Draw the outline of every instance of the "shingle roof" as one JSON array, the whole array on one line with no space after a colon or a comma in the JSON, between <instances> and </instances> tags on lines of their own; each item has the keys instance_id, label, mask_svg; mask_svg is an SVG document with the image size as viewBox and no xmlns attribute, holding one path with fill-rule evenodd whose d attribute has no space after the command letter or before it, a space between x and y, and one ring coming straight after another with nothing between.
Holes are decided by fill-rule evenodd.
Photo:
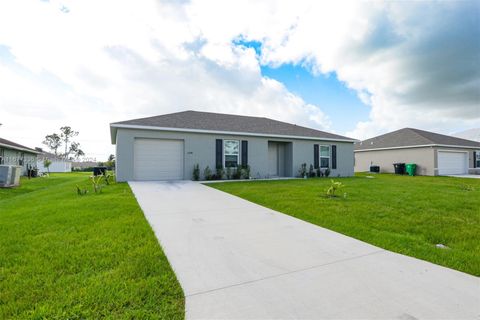
<instances>
[{"instance_id":1,"label":"shingle roof","mask_svg":"<svg viewBox=\"0 0 480 320\"><path fill-rule=\"evenodd\" d=\"M422 130L411 128L406 128L395 131L369 139L355 143L355 151L388 148L427 145L447 145L451 146L480 147L480 143L478 142L445 135Z\"/></svg>"},{"instance_id":2,"label":"shingle roof","mask_svg":"<svg viewBox=\"0 0 480 320\"><path fill-rule=\"evenodd\" d=\"M38 151L11 141L10 141L6 139L0 138L0 146L9 148L22 151L26 151L34 153L38 153Z\"/></svg>"},{"instance_id":3,"label":"shingle roof","mask_svg":"<svg viewBox=\"0 0 480 320\"><path fill-rule=\"evenodd\" d=\"M269 135L308 137L319 138L319 139L344 140L354 141L354 139L343 136L330 133L267 118L216 113L192 111L181 112L144 118L112 123L111 126L122 125L130 125L167 128L200 130L242 133Z\"/></svg>"}]
</instances>

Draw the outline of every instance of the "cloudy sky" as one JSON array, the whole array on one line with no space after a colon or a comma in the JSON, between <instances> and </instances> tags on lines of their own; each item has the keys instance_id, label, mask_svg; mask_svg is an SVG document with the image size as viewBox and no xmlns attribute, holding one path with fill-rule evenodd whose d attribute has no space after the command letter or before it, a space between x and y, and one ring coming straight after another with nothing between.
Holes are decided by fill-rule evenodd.
<instances>
[{"instance_id":1,"label":"cloudy sky","mask_svg":"<svg viewBox=\"0 0 480 320\"><path fill-rule=\"evenodd\" d=\"M115 149L110 143L108 123L117 121L191 109L249 115L260 115L363 139L406 126L446 133L451 133L480 126L480 1L411 2L281 1L148 1L40 1L6 0L0 2L0 124L0 136L31 147L40 146L44 136L67 124L81 132L78 139L88 156L102 160Z\"/></svg>"}]
</instances>

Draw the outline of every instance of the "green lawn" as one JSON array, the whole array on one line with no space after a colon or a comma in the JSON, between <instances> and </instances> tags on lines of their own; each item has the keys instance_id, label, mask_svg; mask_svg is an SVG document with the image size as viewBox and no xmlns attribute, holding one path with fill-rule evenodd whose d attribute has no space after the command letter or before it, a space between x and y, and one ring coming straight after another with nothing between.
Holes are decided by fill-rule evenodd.
<instances>
[{"instance_id":1,"label":"green lawn","mask_svg":"<svg viewBox=\"0 0 480 320\"><path fill-rule=\"evenodd\" d=\"M121 319L184 319L184 302L183 293L169 264L127 184L119 183L105 187L102 194L94 194L89 184L88 174L82 173L53 174L50 178L22 179L22 187L10 189L0 189L0 319L96 319L100 318ZM83 197L76 194L76 184L88 187L91 191Z\"/></svg>"},{"instance_id":2,"label":"green lawn","mask_svg":"<svg viewBox=\"0 0 480 320\"><path fill-rule=\"evenodd\" d=\"M354 177L334 179L348 186L342 191L347 193L347 198L324 198L324 191L330 184L330 179L323 179L232 182L213 184L208 186L233 194L262 205L326 228L342 233L386 249L422 259L475 275L480 277L480 179L465 179L446 177L420 177L398 176L386 174L374 175L374 178L366 178L366 174L360 174ZM440 243L446 245L450 249L440 249L435 246Z\"/></svg>"}]
</instances>

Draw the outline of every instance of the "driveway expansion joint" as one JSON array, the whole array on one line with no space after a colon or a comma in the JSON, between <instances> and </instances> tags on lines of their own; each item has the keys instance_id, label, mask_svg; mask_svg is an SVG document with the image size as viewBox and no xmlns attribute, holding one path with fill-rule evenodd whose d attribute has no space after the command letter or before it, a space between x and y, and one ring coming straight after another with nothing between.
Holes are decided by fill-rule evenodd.
<instances>
[{"instance_id":1,"label":"driveway expansion joint","mask_svg":"<svg viewBox=\"0 0 480 320\"><path fill-rule=\"evenodd\" d=\"M226 289L245 285L259 282L292 274L299 273L332 265L354 260L380 253L384 252L387 250L381 249L376 251L361 255L337 260L330 262L299 269L273 275L267 276L257 279L247 281L217 288L207 290L193 293L185 295L185 297L191 297L209 293Z\"/></svg>"}]
</instances>

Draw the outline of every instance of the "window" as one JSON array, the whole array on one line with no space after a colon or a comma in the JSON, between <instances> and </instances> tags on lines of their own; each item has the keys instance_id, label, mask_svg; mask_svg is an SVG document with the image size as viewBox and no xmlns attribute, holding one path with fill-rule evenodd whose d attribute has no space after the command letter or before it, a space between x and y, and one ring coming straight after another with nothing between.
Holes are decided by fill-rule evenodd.
<instances>
[{"instance_id":1,"label":"window","mask_svg":"<svg viewBox=\"0 0 480 320\"><path fill-rule=\"evenodd\" d=\"M0 165L3 164L4 164L4 149L2 148L0 148Z\"/></svg>"},{"instance_id":2,"label":"window","mask_svg":"<svg viewBox=\"0 0 480 320\"><path fill-rule=\"evenodd\" d=\"M478 150L475 152L476 158L477 159L474 159L476 165L473 167L478 168L480 168L480 150Z\"/></svg>"},{"instance_id":3,"label":"window","mask_svg":"<svg viewBox=\"0 0 480 320\"><path fill-rule=\"evenodd\" d=\"M239 156L240 142L237 140L224 140L224 164L226 168L229 167L238 167L239 160Z\"/></svg>"},{"instance_id":4,"label":"window","mask_svg":"<svg viewBox=\"0 0 480 320\"><path fill-rule=\"evenodd\" d=\"M329 168L330 160L330 146L320 146L320 167L323 168Z\"/></svg>"}]
</instances>

